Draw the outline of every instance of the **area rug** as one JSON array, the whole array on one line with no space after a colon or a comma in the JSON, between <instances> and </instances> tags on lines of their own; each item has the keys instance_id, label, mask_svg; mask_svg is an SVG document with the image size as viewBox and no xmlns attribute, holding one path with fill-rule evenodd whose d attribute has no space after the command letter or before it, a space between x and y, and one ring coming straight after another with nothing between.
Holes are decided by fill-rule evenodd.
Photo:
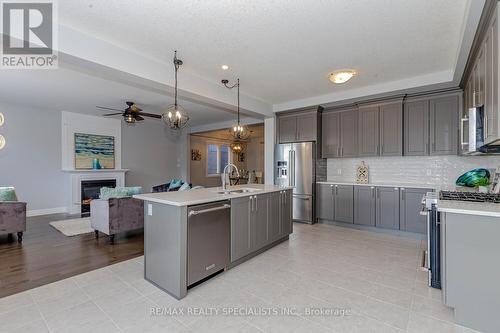
<instances>
[{"instance_id":1,"label":"area rug","mask_svg":"<svg viewBox=\"0 0 500 333\"><path fill-rule=\"evenodd\" d=\"M94 232L94 229L91 228L90 218L88 217L86 218L81 218L64 220L51 222L49 224L56 229L62 233L66 236L74 236Z\"/></svg>"}]
</instances>

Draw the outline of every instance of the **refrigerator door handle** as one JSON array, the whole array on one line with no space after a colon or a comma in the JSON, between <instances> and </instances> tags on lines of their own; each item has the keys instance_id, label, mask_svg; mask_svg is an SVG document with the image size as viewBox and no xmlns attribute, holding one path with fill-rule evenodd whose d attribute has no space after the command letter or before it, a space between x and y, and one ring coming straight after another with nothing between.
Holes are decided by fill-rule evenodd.
<instances>
[{"instance_id":1,"label":"refrigerator door handle","mask_svg":"<svg viewBox=\"0 0 500 333\"><path fill-rule=\"evenodd\" d=\"M295 169L296 165L295 156L295 152L294 150L290 150L290 163L291 167L290 174L290 186L292 186L294 187L296 182L295 175Z\"/></svg>"}]
</instances>

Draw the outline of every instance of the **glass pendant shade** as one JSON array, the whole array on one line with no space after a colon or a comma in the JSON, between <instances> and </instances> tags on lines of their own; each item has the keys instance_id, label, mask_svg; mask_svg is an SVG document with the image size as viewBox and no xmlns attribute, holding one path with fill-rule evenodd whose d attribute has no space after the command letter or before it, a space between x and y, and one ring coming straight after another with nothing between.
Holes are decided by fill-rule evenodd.
<instances>
[{"instance_id":1,"label":"glass pendant shade","mask_svg":"<svg viewBox=\"0 0 500 333\"><path fill-rule=\"evenodd\" d=\"M237 124L233 126L231 130L231 134L235 140L247 140L250 136L251 132L246 125Z\"/></svg>"},{"instance_id":2,"label":"glass pendant shade","mask_svg":"<svg viewBox=\"0 0 500 333\"><path fill-rule=\"evenodd\" d=\"M231 144L231 148L234 153L240 153L244 151L245 149L245 145L243 143L239 142L235 142Z\"/></svg>"}]
</instances>

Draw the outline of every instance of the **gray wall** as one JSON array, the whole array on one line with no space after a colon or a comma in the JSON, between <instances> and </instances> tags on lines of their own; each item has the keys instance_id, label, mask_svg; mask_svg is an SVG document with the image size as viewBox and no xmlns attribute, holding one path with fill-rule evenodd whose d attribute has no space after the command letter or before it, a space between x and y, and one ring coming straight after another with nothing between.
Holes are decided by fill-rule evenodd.
<instances>
[{"instance_id":1,"label":"gray wall","mask_svg":"<svg viewBox=\"0 0 500 333\"><path fill-rule=\"evenodd\" d=\"M70 194L70 175L61 171L61 112L0 103L0 111L5 115L5 123L0 129L0 134L4 135L7 143L5 148L0 151L0 186L15 186L21 200L28 202L28 210L52 209L65 207L67 203L67 198ZM151 186L169 181L172 178L185 178L187 171L186 151L187 151L186 135L178 136L172 135L165 127L161 121L155 122L151 120L132 126L122 125L122 168L131 170L126 174L126 184L142 186L145 191L149 191Z\"/></svg>"},{"instance_id":2,"label":"gray wall","mask_svg":"<svg viewBox=\"0 0 500 333\"><path fill-rule=\"evenodd\" d=\"M5 123L0 129L0 133L6 137L6 147L0 151L0 186L15 186L21 200L28 202L28 210L46 209L64 207L66 203L65 198L69 180L69 176L61 172L61 119L60 112L4 104L0 104L0 111L5 115Z\"/></svg>"},{"instance_id":3,"label":"gray wall","mask_svg":"<svg viewBox=\"0 0 500 333\"><path fill-rule=\"evenodd\" d=\"M185 179L186 171L186 141L185 134L181 134L171 133L161 121L149 120L130 126L122 122L122 168L131 170L126 173L126 184L130 186L142 186L144 191L150 191L152 186L168 182L173 178L180 178Z\"/></svg>"}]
</instances>

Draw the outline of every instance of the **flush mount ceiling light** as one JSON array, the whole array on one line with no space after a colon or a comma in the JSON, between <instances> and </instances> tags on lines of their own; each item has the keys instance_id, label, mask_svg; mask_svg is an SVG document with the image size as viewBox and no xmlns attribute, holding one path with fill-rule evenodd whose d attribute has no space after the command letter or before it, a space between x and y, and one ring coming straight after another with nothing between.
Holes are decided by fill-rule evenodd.
<instances>
[{"instance_id":1,"label":"flush mount ceiling light","mask_svg":"<svg viewBox=\"0 0 500 333\"><path fill-rule=\"evenodd\" d=\"M0 112L0 125L1 127L4 123L4 117L3 113Z\"/></svg>"},{"instance_id":2,"label":"flush mount ceiling light","mask_svg":"<svg viewBox=\"0 0 500 333\"><path fill-rule=\"evenodd\" d=\"M6 141L4 137L4 135L3 137L0 133L0 150L4 148L6 143Z\"/></svg>"},{"instance_id":3,"label":"flush mount ceiling light","mask_svg":"<svg viewBox=\"0 0 500 333\"><path fill-rule=\"evenodd\" d=\"M177 76L179 68L183 64L182 60L178 59L176 55L178 51L175 51L173 60L175 71L175 83L174 100L174 104L168 107L166 111L162 115L162 119L171 129L176 130L181 130L188 125L189 117L186 112L178 103L177 94L178 96L178 81Z\"/></svg>"},{"instance_id":4,"label":"flush mount ceiling light","mask_svg":"<svg viewBox=\"0 0 500 333\"><path fill-rule=\"evenodd\" d=\"M229 66L227 65L222 65L221 68L223 70L228 70L229 68Z\"/></svg>"},{"instance_id":5,"label":"flush mount ceiling light","mask_svg":"<svg viewBox=\"0 0 500 333\"><path fill-rule=\"evenodd\" d=\"M341 84L346 82L356 75L356 71L352 70L340 70L342 71L337 71L329 73L328 77L331 82L337 84Z\"/></svg>"},{"instance_id":6,"label":"flush mount ceiling light","mask_svg":"<svg viewBox=\"0 0 500 333\"><path fill-rule=\"evenodd\" d=\"M247 126L241 124L240 121L240 84L239 77L234 85L229 85L229 80L225 79L221 81L224 86L229 89L237 88L237 122L231 129L231 134L235 140L245 140L249 138L251 133L247 127Z\"/></svg>"}]
</instances>

